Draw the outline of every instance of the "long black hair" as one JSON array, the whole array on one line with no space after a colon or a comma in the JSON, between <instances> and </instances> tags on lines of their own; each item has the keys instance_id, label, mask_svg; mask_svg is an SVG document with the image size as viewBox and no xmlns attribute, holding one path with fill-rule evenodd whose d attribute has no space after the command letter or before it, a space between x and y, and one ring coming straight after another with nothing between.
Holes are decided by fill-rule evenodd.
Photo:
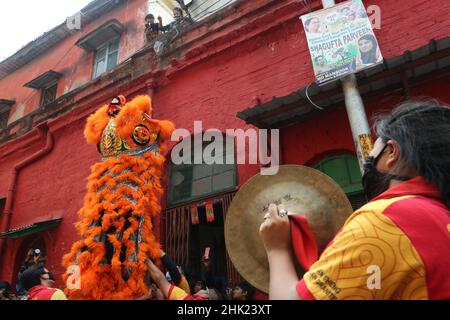
<instances>
[{"instance_id":1,"label":"long black hair","mask_svg":"<svg viewBox=\"0 0 450 320\"><path fill-rule=\"evenodd\" d=\"M385 141L392 140L396 141L399 147L399 156L404 164L404 168L414 168L419 176L423 176L427 181L435 184L443 194L444 201L450 209L450 107L433 100L426 100L422 101L410 101L403 103L395 108L390 114L376 117L374 126L377 136L381 138Z\"/></svg>"},{"instance_id":2,"label":"long black hair","mask_svg":"<svg viewBox=\"0 0 450 320\"><path fill-rule=\"evenodd\" d=\"M358 39L358 45L361 40L366 40L371 41L372 45L372 49L368 52L361 52L361 50L360 49L362 63L364 64L375 63L377 60L377 52L378 46L376 38L372 35L371 34L367 34Z\"/></svg>"}]
</instances>

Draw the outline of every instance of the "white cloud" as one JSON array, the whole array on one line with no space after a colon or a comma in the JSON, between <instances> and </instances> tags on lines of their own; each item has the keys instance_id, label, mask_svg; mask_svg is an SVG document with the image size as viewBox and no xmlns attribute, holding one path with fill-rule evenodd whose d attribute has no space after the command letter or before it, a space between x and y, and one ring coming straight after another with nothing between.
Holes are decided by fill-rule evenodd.
<instances>
[{"instance_id":1,"label":"white cloud","mask_svg":"<svg viewBox=\"0 0 450 320\"><path fill-rule=\"evenodd\" d=\"M31 41L65 21L67 17L71 16L86 6L91 0L2 0L0 3L0 39L1 43L0 48L0 62L13 54Z\"/></svg>"}]
</instances>

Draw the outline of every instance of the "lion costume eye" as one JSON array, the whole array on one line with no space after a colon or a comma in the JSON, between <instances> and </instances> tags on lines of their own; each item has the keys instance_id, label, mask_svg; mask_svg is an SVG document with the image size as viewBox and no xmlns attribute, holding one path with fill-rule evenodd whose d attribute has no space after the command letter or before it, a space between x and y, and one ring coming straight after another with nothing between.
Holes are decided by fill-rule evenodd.
<instances>
[{"instance_id":1,"label":"lion costume eye","mask_svg":"<svg viewBox=\"0 0 450 320\"><path fill-rule=\"evenodd\" d=\"M132 138L133 138L133 140L137 145L144 146L148 144L151 138L151 135L149 129L143 125L138 125L134 130Z\"/></svg>"}]
</instances>

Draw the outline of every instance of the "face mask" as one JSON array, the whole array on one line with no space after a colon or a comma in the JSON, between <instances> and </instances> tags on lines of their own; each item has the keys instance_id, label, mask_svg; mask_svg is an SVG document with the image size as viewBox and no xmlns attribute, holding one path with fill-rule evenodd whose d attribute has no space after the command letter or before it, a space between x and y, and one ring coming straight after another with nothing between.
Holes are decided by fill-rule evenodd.
<instances>
[{"instance_id":1,"label":"face mask","mask_svg":"<svg viewBox=\"0 0 450 320\"><path fill-rule=\"evenodd\" d=\"M380 172L376 169L376 164L379 157L384 151L387 145L382 149L382 150L378 156L374 157L372 156L368 157L364 165L364 173L362 179L363 186L365 195L369 201L386 191L389 187L390 180L394 179L404 181L411 179L403 176L393 175L388 173L384 173Z\"/></svg>"}]
</instances>

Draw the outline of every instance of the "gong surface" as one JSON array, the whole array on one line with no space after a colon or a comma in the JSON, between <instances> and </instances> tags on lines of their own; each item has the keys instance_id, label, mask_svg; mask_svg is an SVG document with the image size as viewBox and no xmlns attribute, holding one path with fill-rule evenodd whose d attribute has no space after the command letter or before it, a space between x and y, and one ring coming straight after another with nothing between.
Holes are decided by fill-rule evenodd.
<instances>
[{"instance_id":1,"label":"gong surface","mask_svg":"<svg viewBox=\"0 0 450 320\"><path fill-rule=\"evenodd\" d=\"M320 252L324 249L337 233L353 210L349 201L344 192L337 183L328 176L319 171L309 167L297 165L286 165L280 166L277 175L255 175L244 184L236 194L227 212L225 224L225 239L227 251L232 262L239 274L254 287L266 293L269 291L269 267L266 253L259 235L259 230L264 214L268 209L269 203L284 204L289 214L301 214L305 216L315 236Z\"/></svg>"}]
</instances>

